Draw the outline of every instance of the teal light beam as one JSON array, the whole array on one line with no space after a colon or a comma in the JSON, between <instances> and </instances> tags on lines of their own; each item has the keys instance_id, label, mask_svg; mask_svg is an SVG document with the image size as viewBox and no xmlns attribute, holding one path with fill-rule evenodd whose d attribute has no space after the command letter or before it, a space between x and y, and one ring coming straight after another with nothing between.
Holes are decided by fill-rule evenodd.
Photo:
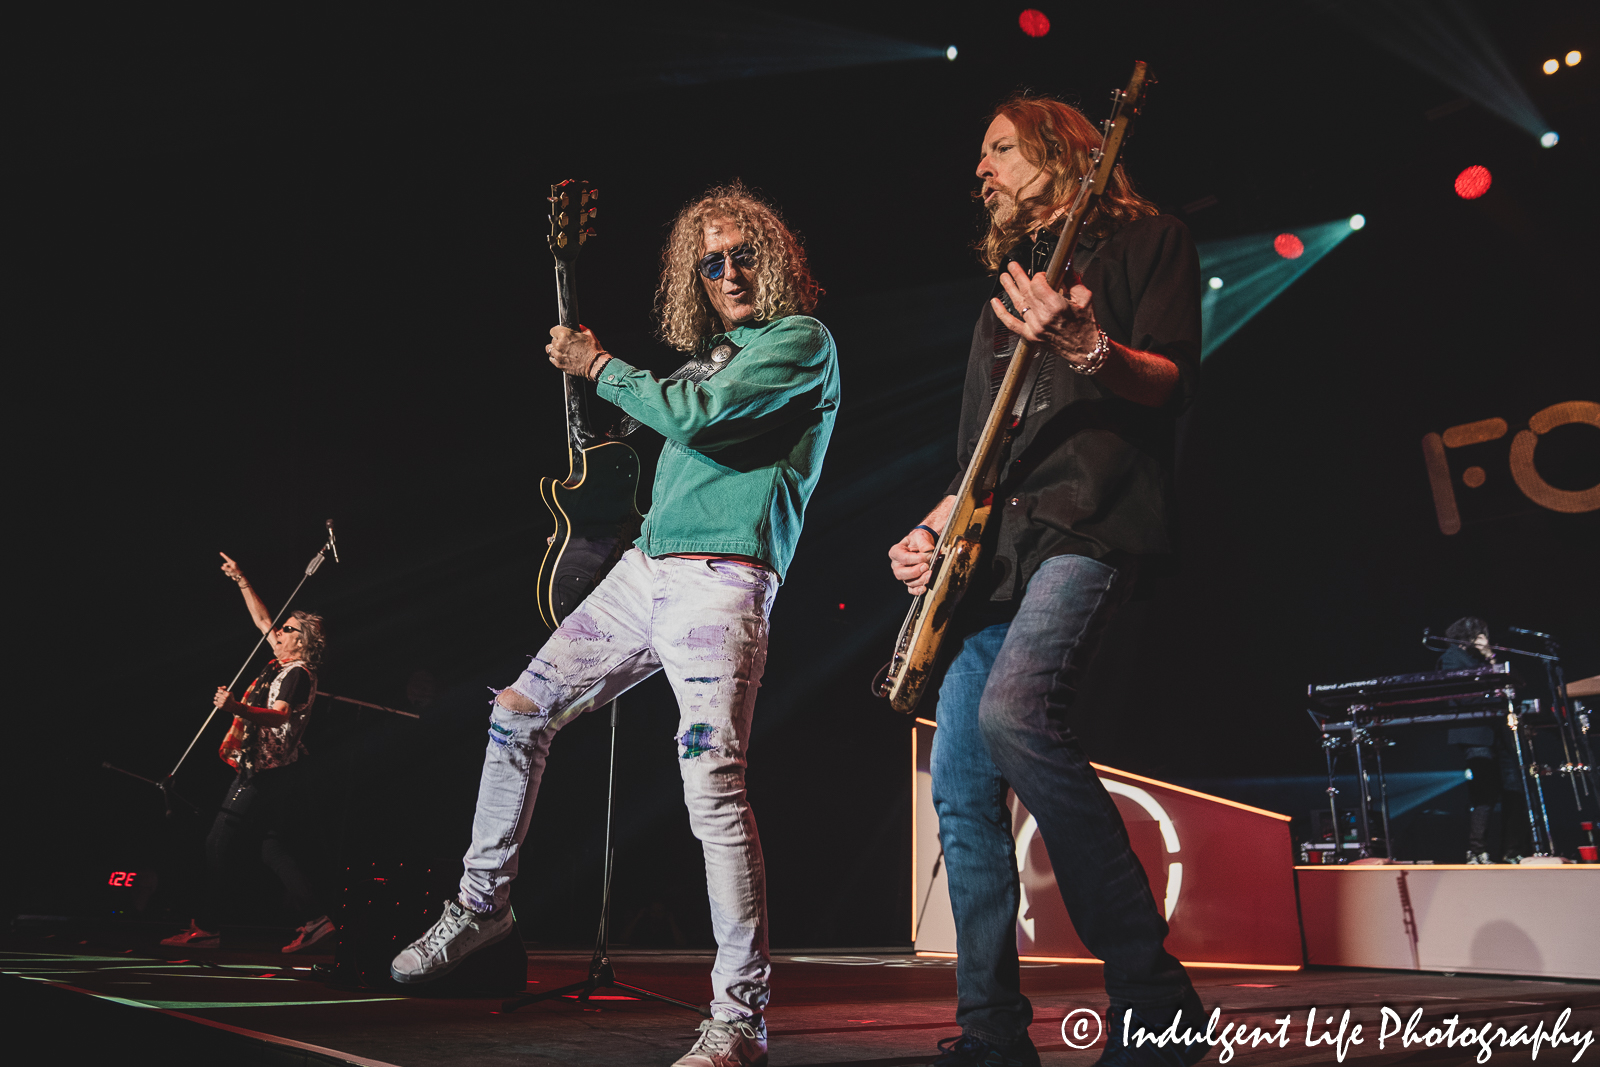
<instances>
[{"instance_id":1,"label":"teal light beam","mask_svg":"<svg viewBox=\"0 0 1600 1067\"><path fill-rule=\"evenodd\" d=\"M1199 243L1203 283L1202 312L1202 359L1206 358L1325 255L1354 232L1353 219L1344 219L1283 231L1292 233L1302 241L1305 250L1295 259L1285 259L1273 249L1277 233L1264 233ZM1220 287L1215 287L1214 279L1220 279Z\"/></svg>"},{"instance_id":2,"label":"teal light beam","mask_svg":"<svg viewBox=\"0 0 1600 1067\"><path fill-rule=\"evenodd\" d=\"M668 4L629 15L629 30L651 41L650 49L634 61L632 76L645 75L668 85L686 85L822 69L924 59L953 60L946 46L935 47L878 34L734 4L698 3L691 5Z\"/></svg>"},{"instance_id":3,"label":"teal light beam","mask_svg":"<svg viewBox=\"0 0 1600 1067\"><path fill-rule=\"evenodd\" d=\"M1461 0L1322 0L1320 6L1396 55L1539 139L1549 131L1544 119L1506 63L1504 57L1468 2Z\"/></svg>"}]
</instances>

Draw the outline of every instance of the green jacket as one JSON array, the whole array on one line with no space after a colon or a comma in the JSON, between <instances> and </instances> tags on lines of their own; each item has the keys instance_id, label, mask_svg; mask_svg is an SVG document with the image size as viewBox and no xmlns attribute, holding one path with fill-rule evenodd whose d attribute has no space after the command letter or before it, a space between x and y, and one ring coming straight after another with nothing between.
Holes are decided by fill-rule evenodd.
<instances>
[{"instance_id":1,"label":"green jacket","mask_svg":"<svg viewBox=\"0 0 1600 1067\"><path fill-rule=\"evenodd\" d=\"M834 340L814 317L795 315L713 336L711 345L727 340L740 349L728 365L704 382L662 379L613 357L599 373L599 394L666 437L655 475L652 505L635 545L652 558L675 553L721 553L747 555L768 562L782 579L793 557L807 503L816 485L840 401L839 371Z\"/></svg>"}]
</instances>

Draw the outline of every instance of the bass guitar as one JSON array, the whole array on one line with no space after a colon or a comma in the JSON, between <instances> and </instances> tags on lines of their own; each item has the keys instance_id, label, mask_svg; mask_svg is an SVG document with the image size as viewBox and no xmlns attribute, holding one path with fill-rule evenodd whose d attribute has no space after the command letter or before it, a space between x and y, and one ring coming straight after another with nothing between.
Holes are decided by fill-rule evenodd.
<instances>
[{"instance_id":1,"label":"bass guitar","mask_svg":"<svg viewBox=\"0 0 1600 1067\"><path fill-rule=\"evenodd\" d=\"M596 433L590 426L587 411L594 385L585 378L563 374L569 466L565 479L541 478L539 493L554 517L555 531L547 540L547 548L538 577L537 602L542 620L553 630L594 588L638 535L642 518L635 503L642 465L633 447L617 439L638 425L628 418L613 433ZM559 323L575 331L580 325L575 284L575 269L582 245L592 236L598 192L583 181L568 180L551 187L549 246L555 261Z\"/></svg>"},{"instance_id":2,"label":"bass guitar","mask_svg":"<svg viewBox=\"0 0 1600 1067\"><path fill-rule=\"evenodd\" d=\"M956 495L954 508L934 550L928 588L914 600L898 635L894 654L876 691L900 712L914 713L935 671L950 622L982 554L982 538L989 519L999 469L1020 419L1019 402L1041 356L1026 340L1019 340ZM1124 138L1149 83L1146 64L1138 61L1126 89L1114 91L1111 114L1102 127L1102 146L1091 155L1091 171L1081 179L1073 201L1062 222L1059 239L1046 271L1047 282L1057 290L1068 275L1082 225L1112 176Z\"/></svg>"}]
</instances>

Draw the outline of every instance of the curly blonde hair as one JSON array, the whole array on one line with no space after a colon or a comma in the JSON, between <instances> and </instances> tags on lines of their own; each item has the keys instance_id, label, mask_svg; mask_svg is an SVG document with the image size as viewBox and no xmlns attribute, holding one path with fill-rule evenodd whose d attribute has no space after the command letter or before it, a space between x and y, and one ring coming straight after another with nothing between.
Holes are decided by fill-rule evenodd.
<instances>
[{"instance_id":1,"label":"curly blonde hair","mask_svg":"<svg viewBox=\"0 0 1600 1067\"><path fill-rule=\"evenodd\" d=\"M996 273L1005 267L1006 256L1027 233L1038 227L1027 207L1050 209L1071 203L1082 175L1091 171L1091 152L1102 144L1101 132L1077 108L1049 97L1017 93L999 105L990 116L989 123L1002 116L1012 121L1023 158L1051 177L1039 194L1018 205L1018 210L1007 219L991 215L987 232L974 245L981 261ZM1086 236L1103 236L1118 223L1160 213L1157 206L1137 193L1120 163L1115 168L1103 194L1094 205L1080 230Z\"/></svg>"},{"instance_id":2,"label":"curly blonde hair","mask_svg":"<svg viewBox=\"0 0 1600 1067\"><path fill-rule=\"evenodd\" d=\"M758 323L812 311L822 291L811 275L800 240L787 228L775 209L754 195L738 180L709 190L703 197L682 209L673 223L662 257L662 271L656 299L660 338L673 348L690 354L699 350L723 327L698 274L697 265L704 252L705 225L712 219L728 219L736 225L755 258L755 266L744 272L753 285Z\"/></svg>"}]
</instances>

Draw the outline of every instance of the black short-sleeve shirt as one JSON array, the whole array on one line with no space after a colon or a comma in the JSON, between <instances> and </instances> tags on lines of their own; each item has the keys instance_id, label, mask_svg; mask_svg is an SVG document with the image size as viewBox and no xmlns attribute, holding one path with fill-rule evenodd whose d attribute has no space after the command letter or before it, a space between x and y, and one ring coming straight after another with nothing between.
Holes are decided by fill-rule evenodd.
<instances>
[{"instance_id":1,"label":"black short-sleeve shirt","mask_svg":"<svg viewBox=\"0 0 1600 1067\"><path fill-rule=\"evenodd\" d=\"M1074 262L1091 294L1096 320L1112 340L1131 348L1161 355L1177 364L1180 379L1167 403L1155 409L1121 398L1093 377L1076 373L1065 360L1046 352L1023 425L1008 452L987 539L989 568L975 577L972 594L996 601L1017 601L1042 560L1063 553L1117 559L1169 553L1173 548L1172 495L1176 419L1191 399L1201 354L1200 272L1197 252L1187 227L1174 217L1158 215L1127 222L1104 238L1081 241ZM986 302L974 330L958 435L958 469L948 492L957 490L1015 345ZM1011 256L1034 273L1049 258L1028 241Z\"/></svg>"}]
</instances>

